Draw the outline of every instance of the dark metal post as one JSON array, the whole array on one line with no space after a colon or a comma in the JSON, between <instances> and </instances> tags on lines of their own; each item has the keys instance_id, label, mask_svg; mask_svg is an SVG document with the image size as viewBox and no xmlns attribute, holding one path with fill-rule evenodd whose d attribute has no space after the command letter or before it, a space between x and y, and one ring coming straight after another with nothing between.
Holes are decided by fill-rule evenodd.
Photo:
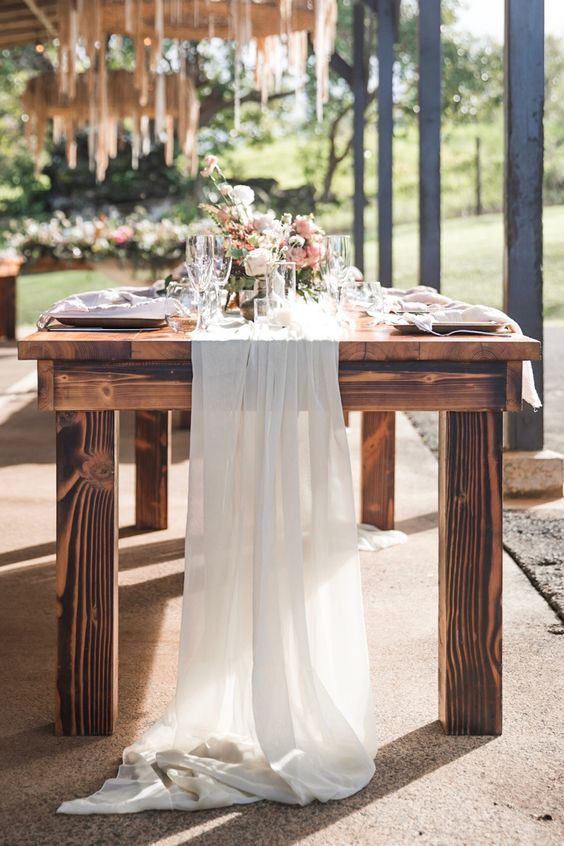
<instances>
[{"instance_id":1,"label":"dark metal post","mask_svg":"<svg viewBox=\"0 0 564 846\"><path fill-rule=\"evenodd\" d=\"M475 214L478 216L483 213L482 199L481 170L481 140L479 136L476 136L475 141L475 166L476 188L476 201Z\"/></svg>"},{"instance_id":2,"label":"dark metal post","mask_svg":"<svg viewBox=\"0 0 564 846\"><path fill-rule=\"evenodd\" d=\"M504 206L505 241L504 264L504 308L520 325L524 333L542 341L543 334L542 211L543 161L544 57L544 0L505 0L505 183ZM537 450L543 448L543 423L542 410L536 413L527 408L522 413L508 415L507 437L510 449ZM543 377L542 362L533 364L537 388L542 398Z\"/></svg>"},{"instance_id":3,"label":"dark metal post","mask_svg":"<svg viewBox=\"0 0 564 846\"><path fill-rule=\"evenodd\" d=\"M356 1L353 10L353 51L352 84L354 99L353 126L354 176L354 196L353 203L354 253L356 266L362 271L364 270L364 244L365 228L364 224L365 190L364 134L365 130L366 89L365 74L365 30L364 26L365 18L364 3L360 0Z\"/></svg>"},{"instance_id":4,"label":"dark metal post","mask_svg":"<svg viewBox=\"0 0 564 846\"><path fill-rule=\"evenodd\" d=\"M393 203L392 177L393 173L393 72L394 50L394 0L377 0L378 22L377 48L378 70L378 273L380 283L388 287L393 285L393 253L392 249Z\"/></svg>"},{"instance_id":5,"label":"dark metal post","mask_svg":"<svg viewBox=\"0 0 564 846\"><path fill-rule=\"evenodd\" d=\"M440 141L442 96L441 91L441 42L440 38L441 12L441 0L419 0L418 52L419 56L419 180L420 246L419 280L423 284L440 288L441 259L440 252Z\"/></svg>"}]
</instances>

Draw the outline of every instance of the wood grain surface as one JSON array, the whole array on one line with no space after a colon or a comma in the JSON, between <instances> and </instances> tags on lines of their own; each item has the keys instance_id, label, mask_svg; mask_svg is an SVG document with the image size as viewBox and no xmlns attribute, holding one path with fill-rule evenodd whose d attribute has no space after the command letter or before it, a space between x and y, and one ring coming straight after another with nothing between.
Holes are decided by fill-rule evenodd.
<instances>
[{"instance_id":1,"label":"wood grain surface","mask_svg":"<svg viewBox=\"0 0 564 846\"><path fill-rule=\"evenodd\" d=\"M339 377L343 406L350 410L383 411L408 410L470 410L505 409L508 383L507 362L341 362ZM133 361L55 362L52 383L53 408L64 410L82 409L87 410L187 410L191 408L191 363L187 361ZM45 387L40 377L40 391L47 394L52 382L50 377Z\"/></svg>"},{"instance_id":2,"label":"wood grain surface","mask_svg":"<svg viewBox=\"0 0 564 846\"><path fill-rule=\"evenodd\" d=\"M384 530L394 529L395 446L395 412L364 412L362 418L361 498L361 522L374 525Z\"/></svg>"},{"instance_id":3,"label":"wood grain surface","mask_svg":"<svg viewBox=\"0 0 564 846\"><path fill-rule=\"evenodd\" d=\"M136 505L136 527L157 530L168 528L168 473L170 449L170 414L165 411L137 411L135 417Z\"/></svg>"},{"instance_id":4,"label":"wood grain surface","mask_svg":"<svg viewBox=\"0 0 564 846\"><path fill-rule=\"evenodd\" d=\"M339 354L341 361L487 361L532 360L540 358L540 344L536 341L519 335L501 336L453 336L449 337L421 336L402 336L390 327L369 327L370 317L356 327L342 332ZM20 359L43 359L84 361L101 360L188 361L191 357L191 342L189 337L182 337L166 328L153 332L111 333L39 331L18 342L18 350Z\"/></svg>"},{"instance_id":5,"label":"wood grain surface","mask_svg":"<svg viewBox=\"0 0 564 846\"><path fill-rule=\"evenodd\" d=\"M117 710L117 507L117 415L112 412L59 412L57 418L57 616L58 642L56 721L57 733L65 735L104 735L112 733Z\"/></svg>"},{"instance_id":6,"label":"wood grain surface","mask_svg":"<svg viewBox=\"0 0 564 846\"><path fill-rule=\"evenodd\" d=\"M500 413L448 413L440 415L439 526L439 716L448 734L500 735L502 728L502 605L502 417Z\"/></svg>"}]
</instances>

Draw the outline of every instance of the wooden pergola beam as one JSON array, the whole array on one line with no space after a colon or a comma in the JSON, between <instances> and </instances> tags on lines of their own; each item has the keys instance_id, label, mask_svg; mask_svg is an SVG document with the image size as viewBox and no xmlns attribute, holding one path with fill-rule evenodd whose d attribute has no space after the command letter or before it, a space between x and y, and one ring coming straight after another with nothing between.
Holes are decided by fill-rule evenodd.
<instances>
[{"instance_id":1,"label":"wooden pergola beam","mask_svg":"<svg viewBox=\"0 0 564 846\"><path fill-rule=\"evenodd\" d=\"M57 36L57 4L50 0L8 0L0 6L0 47L7 47ZM210 27L215 36L232 41L234 36L231 20L230 6L226 0L222 0L206 5L196 0L183 0L183 17L178 21L173 13L173 6L165 1L164 12L164 37L186 40L201 40L209 37ZM249 9L253 36L264 37L271 35L279 35L283 32L279 4L274 2L250 2ZM107 34L126 35L124 4L106 0L103 10L102 30ZM291 31L302 31L313 32L315 25L315 11L304 4L299 5L295 2L289 27ZM144 38L154 36L154 6L148 1L143 11L140 34Z\"/></svg>"},{"instance_id":2,"label":"wooden pergola beam","mask_svg":"<svg viewBox=\"0 0 564 846\"><path fill-rule=\"evenodd\" d=\"M54 25L43 9L39 7L35 0L22 0L25 4L52 37L57 37L57 31Z\"/></svg>"}]
</instances>

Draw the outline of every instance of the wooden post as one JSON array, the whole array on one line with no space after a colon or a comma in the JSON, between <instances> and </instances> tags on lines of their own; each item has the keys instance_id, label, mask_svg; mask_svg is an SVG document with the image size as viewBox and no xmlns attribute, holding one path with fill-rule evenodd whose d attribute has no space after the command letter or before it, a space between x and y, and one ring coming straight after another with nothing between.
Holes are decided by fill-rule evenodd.
<instances>
[{"instance_id":1,"label":"wooden post","mask_svg":"<svg viewBox=\"0 0 564 846\"><path fill-rule=\"evenodd\" d=\"M543 180L544 42L544 0L505 0L505 168L504 220L505 230L504 279L504 308L518 323L525 334L542 342L543 336L543 240L542 236ZM529 408L520 413L509 416L507 428L508 447L520 450L540 450L543 446L543 419L542 410L535 413ZM543 369L540 361L533 364L537 388L541 397L543 393Z\"/></svg>"},{"instance_id":2,"label":"wooden post","mask_svg":"<svg viewBox=\"0 0 564 846\"><path fill-rule=\"evenodd\" d=\"M170 416L168 412L154 411L137 411L135 417L136 500L136 527L157 530L168 528L168 473L170 449Z\"/></svg>"},{"instance_id":3,"label":"wooden post","mask_svg":"<svg viewBox=\"0 0 564 846\"><path fill-rule=\"evenodd\" d=\"M58 636L56 732L65 735L106 735L112 733L117 712L117 585L118 493L117 489L118 445L117 412L57 412L57 614Z\"/></svg>"},{"instance_id":4,"label":"wooden post","mask_svg":"<svg viewBox=\"0 0 564 846\"><path fill-rule=\"evenodd\" d=\"M0 338L4 338L7 340L14 340L16 335L16 282L17 276L0 276Z\"/></svg>"},{"instance_id":5,"label":"wooden post","mask_svg":"<svg viewBox=\"0 0 564 846\"><path fill-rule=\"evenodd\" d=\"M355 265L364 272L364 248L365 228L364 224L365 186L364 139L366 98L365 67L365 52L364 48L365 34L365 12L362 0L356 0L353 9L353 49L352 84L354 99L353 125L354 189L353 207L354 211L354 249Z\"/></svg>"},{"instance_id":6,"label":"wooden post","mask_svg":"<svg viewBox=\"0 0 564 846\"><path fill-rule=\"evenodd\" d=\"M442 95L441 88L441 44L440 37L441 15L441 0L419 0L418 52L419 58L419 228L420 246L419 282L440 289L441 263L441 240L440 236L441 216L441 195L440 156Z\"/></svg>"},{"instance_id":7,"label":"wooden post","mask_svg":"<svg viewBox=\"0 0 564 846\"><path fill-rule=\"evenodd\" d=\"M393 283L393 244L392 240L393 226L393 72L394 50L394 0L378 0L378 38L377 47L378 69L378 271L380 284L390 287Z\"/></svg>"},{"instance_id":8,"label":"wooden post","mask_svg":"<svg viewBox=\"0 0 564 846\"><path fill-rule=\"evenodd\" d=\"M500 735L502 728L502 605L502 414L498 412L442 412L440 416L439 531L439 717L447 734Z\"/></svg>"},{"instance_id":9,"label":"wooden post","mask_svg":"<svg viewBox=\"0 0 564 846\"><path fill-rule=\"evenodd\" d=\"M383 530L394 529L395 445L395 412L364 412L362 419L361 518L363 523L372 524Z\"/></svg>"}]
</instances>

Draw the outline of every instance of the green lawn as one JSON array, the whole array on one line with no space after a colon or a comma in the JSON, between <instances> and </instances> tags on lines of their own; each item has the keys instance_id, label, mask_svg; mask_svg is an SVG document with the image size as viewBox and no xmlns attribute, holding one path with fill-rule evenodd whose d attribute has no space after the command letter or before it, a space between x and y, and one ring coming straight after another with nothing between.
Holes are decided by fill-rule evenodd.
<instances>
[{"instance_id":1,"label":"green lawn","mask_svg":"<svg viewBox=\"0 0 564 846\"><path fill-rule=\"evenodd\" d=\"M444 221L442 243L443 291L455 298L499 306L502 302L502 256L503 244L502 217L498 213L476 217L456 218ZM34 324L38 314L53 302L71 293L105 287L115 283L98 271L68 271L59 273L22 276L18 283L18 324ZM545 317L555 319L564 319L564 205L545 208L544 217L544 241ZM394 246L394 281L396 285L408 287L417 283L418 237L416 224L408 223L396 226ZM376 245L374 240L369 240L366 247L367 272L374 274L376 262Z\"/></svg>"},{"instance_id":2,"label":"green lawn","mask_svg":"<svg viewBox=\"0 0 564 846\"><path fill-rule=\"evenodd\" d=\"M85 270L86 271L74 270L69 271L23 275L18 279L17 288L17 325L32 325L36 322L38 315L56 301L72 294L109 287L115 284L105 275L97 271Z\"/></svg>"}]
</instances>

